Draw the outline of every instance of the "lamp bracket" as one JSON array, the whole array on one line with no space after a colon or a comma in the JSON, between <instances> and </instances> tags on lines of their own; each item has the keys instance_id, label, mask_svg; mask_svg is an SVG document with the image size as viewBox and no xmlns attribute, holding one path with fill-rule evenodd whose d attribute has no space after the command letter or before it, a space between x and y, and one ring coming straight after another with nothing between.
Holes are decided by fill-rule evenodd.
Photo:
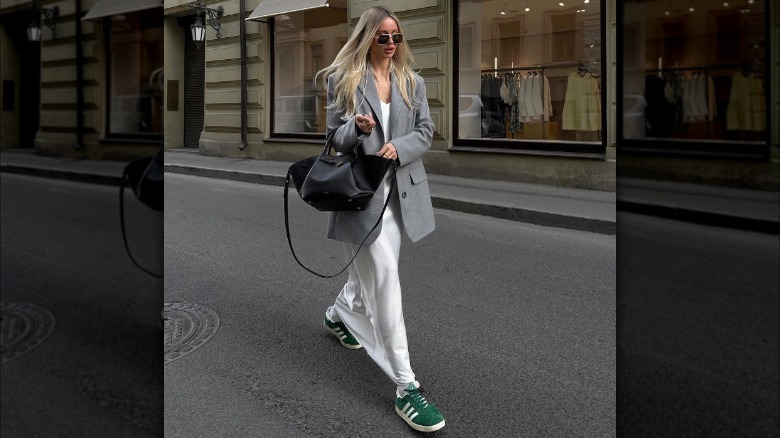
<instances>
[{"instance_id":1,"label":"lamp bracket","mask_svg":"<svg viewBox=\"0 0 780 438\"><path fill-rule=\"evenodd\" d=\"M33 24L36 24L40 27L41 22L47 26L52 33L52 37L56 39L56 20L59 16L59 7L55 5L51 8L41 7L39 0L34 0L29 6L33 11Z\"/></svg>"},{"instance_id":2,"label":"lamp bracket","mask_svg":"<svg viewBox=\"0 0 780 438\"><path fill-rule=\"evenodd\" d=\"M207 7L205 1L195 1L188 4L188 6L196 11L196 19L195 26L202 25L200 18L202 13L207 22L216 32L217 39L221 41L221 33L220 35L221 24L220 20L224 14L224 8L219 5L216 9Z\"/></svg>"}]
</instances>

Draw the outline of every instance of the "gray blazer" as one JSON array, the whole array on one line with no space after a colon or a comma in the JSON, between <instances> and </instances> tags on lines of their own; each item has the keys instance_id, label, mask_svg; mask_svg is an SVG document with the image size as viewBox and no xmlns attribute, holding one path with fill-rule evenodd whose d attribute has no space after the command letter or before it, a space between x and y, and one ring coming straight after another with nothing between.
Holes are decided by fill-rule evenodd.
<instances>
[{"instance_id":1,"label":"gray blazer","mask_svg":"<svg viewBox=\"0 0 780 438\"><path fill-rule=\"evenodd\" d=\"M398 89L396 76L391 71L392 95L390 122L390 138L398 153L398 167L396 177L397 190L393 196L399 196L402 219L406 233L411 241L416 242L436 229L426 172L421 158L431 145L434 127L429 111L424 80L415 74L417 85L412 110L407 107ZM382 118L380 102L371 74L368 70L356 93L358 105L355 113L362 114L372 113L377 125L368 136L357 130L354 116L345 122L341 119L345 110L327 109L327 131L337 130L333 138L333 148L339 152L346 153L358 147L358 153L373 154L379 151L384 143L384 128L381 124ZM376 195L371 200L366 210L331 212L329 220L328 238L355 244L359 244L379 218L384 203L381 186ZM335 78L331 75L328 79L328 104L334 101ZM381 223L366 241L368 245L375 241L382 227Z\"/></svg>"}]
</instances>

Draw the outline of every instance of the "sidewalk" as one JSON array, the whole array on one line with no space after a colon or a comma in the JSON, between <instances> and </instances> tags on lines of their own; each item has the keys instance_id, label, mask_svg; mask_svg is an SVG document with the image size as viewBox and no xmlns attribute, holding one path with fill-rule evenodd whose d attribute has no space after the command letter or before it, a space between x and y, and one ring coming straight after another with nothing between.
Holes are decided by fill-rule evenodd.
<instances>
[{"instance_id":1,"label":"sidewalk","mask_svg":"<svg viewBox=\"0 0 780 438\"><path fill-rule=\"evenodd\" d=\"M607 234L616 234L615 193L499 181L452 177L428 173L428 178L434 207L542 225ZM238 158L213 157L203 156L187 149L167 149L165 157L165 171L280 186L284 185L287 170L292 163Z\"/></svg>"},{"instance_id":2,"label":"sidewalk","mask_svg":"<svg viewBox=\"0 0 780 438\"><path fill-rule=\"evenodd\" d=\"M541 225L612 235L616 234L616 207L625 211L723 227L743 229L773 234L780 233L780 203L778 193L724 188L681 183L621 178L618 182L619 193L567 188L502 181L463 178L429 174L429 181L434 207ZM282 186L290 163L240 158L212 157L199 155L196 150L178 148L165 150L165 171L169 172L271 185ZM16 150L4 150L0 155L0 170L4 171L102 184L119 184L122 171L126 163L37 156L28 151Z\"/></svg>"}]
</instances>

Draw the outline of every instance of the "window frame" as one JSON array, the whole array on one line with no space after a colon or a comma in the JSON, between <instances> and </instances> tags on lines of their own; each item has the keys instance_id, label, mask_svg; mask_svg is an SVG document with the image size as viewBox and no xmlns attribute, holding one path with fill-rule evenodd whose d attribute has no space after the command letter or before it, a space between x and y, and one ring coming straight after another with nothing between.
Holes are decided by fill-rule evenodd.
<instances>
[{"instance_id":1,"label":"window frame","mask_svg":"<svg viewBox=\"0 0 780 438\"><path fill-rule=\"evenodd\" d=\"M326 133L291 133L275 132L276 96L276 55L275 42L276 16L270 16L267 20L268 28L270 37L268 38L269 42L268 52L270 61L269 66L269 98L269 125L267 141L275 141L273 140L286 141L301 140L304 142L318 143L326 138ZM344 24L347 27L349 23L349 16ZM344 36L346 42L348 35ZM324 40L316 40L320 42Z\"/></svg>"},{"instance_id":2,"label":"window frame","mask_svg":"<svg viewBox=\"0 0 780 438\"><path fill-rule=\"evenodd\" d=\"M624 154L691 157L732 158L767 161L771 158L771 120L773 104L771 106L771 80L765 80L764 95L766 106L765 117L766 137L763 142L755 141L708 139L652 138L624 138L624 107L623 103L624 91L623 73L625 66L623 56L625 48L622 33L626 25L624 18L625 5L621 2L616 2L616 61L615 65L616 75L616 106L615 119L617 151ZM772 2L764 2L764 78L771 78L771 24Z\"/></svg>"},{"instance_id":3,"label":"window frame","mask_svg":"<svg viewBox=\"0 0 780 438\"><path fill-rule=\"evenodd\" d=\"M450 113L452 117L451 129L452 141L451 151L505 152L535 155L560 156L584 158L606 159L608 136L607 123L609 116L607 104L607 96L609 92L607 79L611 72L607 65L607 27L606 22L607 0L601 0L599 9L600 19L600 53L602 69L599 76L601 91L601 142L583 142L564 140L524 139L500 139L494 138L464 139L458 138L459 128L458 124L459 114L459 84L460 62L459 55L460 27L459 19L460 0L454 0L451 23L453 27L452 63L452 95L455 102ZM475 46L479 42L472 42Z\"/></svg>"}]
</instances>

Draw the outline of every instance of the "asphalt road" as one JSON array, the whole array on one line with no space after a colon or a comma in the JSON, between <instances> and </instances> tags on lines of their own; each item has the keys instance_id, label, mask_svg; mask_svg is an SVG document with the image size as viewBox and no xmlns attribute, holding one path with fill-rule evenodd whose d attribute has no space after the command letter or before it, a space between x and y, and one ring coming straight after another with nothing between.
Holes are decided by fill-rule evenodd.
<instances>
[{"instance_id":1,"label":"asphalt road","mask_svg":"<svg viewBox=\"0 0 780 438\"><path fill-rule=\"evenodd\" d=\"M780 382L780 327L777 322L780 311L780 241L773 235L703 226L627 213L618 213L618 392L618 436L759 437L780 437L778 386Z\"/></svg>"},{"instance_id":2,"label":"asphalt road","mask_svg":"<svg viewBox=\"0 0 780 438\"><path fill-rule=\"evenodd\" d=\"M417 244L404 241L400 268L412 365L428 396L443 411L448 425L437 436L462 437L615 436L616 237L542 227L437 209L437 231ZM370 437L416 436L393 410L394 385L363 352L343 349L321 326L324 312L346 279L319 280L296 265L285 242L281 188L168 173L166 177L165 245L165 301L204 304L219 314L220 326L213 338L192 353L165 365L165 437L259 436L278 437L329 436ZM295 198L291 207L293 240L304 261L317 269L332 272L340 268L339 246L323 237L327 219Z\"/></svg>"},{"instance_id":3,"label":"asphalt road","mask_svg":"<svg viewBox=\"0 0 780 438\"><path fill-rule=\"evenodd\" d=\"M3 437L71 436L76 437L137 437L162 435L162 363L160 313L162 306L162 281L145 274L131 264L123 248L118 215L118 188L2 173L0 177L1 229L0 283L3 303L31 303L49 310L55 318L54 328L42 344L2 364L2 416L0 430ZM127 195L127 236L138 260L161 271L162 214L151 211ZM4 319L3 336L7 334Z\"/></svg>"}]
</instances>

